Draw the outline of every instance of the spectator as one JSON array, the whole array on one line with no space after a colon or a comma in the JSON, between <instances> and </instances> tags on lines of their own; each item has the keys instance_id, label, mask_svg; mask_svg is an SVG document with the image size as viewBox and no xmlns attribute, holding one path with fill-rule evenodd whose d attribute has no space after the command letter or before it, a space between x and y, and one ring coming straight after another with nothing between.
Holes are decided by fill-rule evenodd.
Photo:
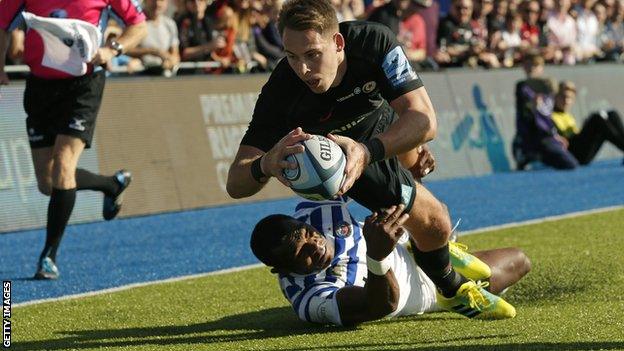
<instances>
[{"instance_id":1,"label":"spectator","mask_svg":"<svg viewBox=\"0 0 624 351\"><path fill-rule=\"evenodd\" d=\"M494 54L488 50L487 43L475 36L472 30L471 22L472 18L473 4L472 0L453 0L450 15L441 21L438 32L438 42L441 50L449 54L450 61L446 65L453 66L459 66L466 65L475 67L478 64L482 64L488 67L499 67L500 63Z\"/></svg>"},{"instance_id":2,"label":"spectator","mask_svg":"<svg viewBox=\"0 0 624 351\"><path fill-rule=\"evenodd\" d=\"M581 130L577 127L575 118L570 112L576 97L576 88L573 82L569 81L562 81L559 85L558 91L555 97L555 105L552 118L558 132L565 140L563 147L567 149L581 165L585 165L591 162L595 157L604 142L609 141L624 153L624 126L621 118L617 111L613 110L607 111L602 110L591 114L585 121ZM572 161L564 168L573 168L577 165Z\"/></svg>"},{"instance_id":3,"label":"spectator","mask_svg":"<svg viewBox=\"0 0 624 351\"><path fill-rule=\"evenodd\" d=\"M222 38L213 37L213 22L211 18L206 15L207 5L206 0L184 0L185 10L179 16L176 21L179 35L181 59L183 61L204 61L211 60L211 53L214 49L225 46Z\"/></svg>"},{"instance_id":4,"label":"spectator","mask_svg":"<svg viewBox=\"0 0 624 351\"><path fill-rule=\"evenodd\" d=\"M371 15L368 20L384 24L390 28L396 35L410 61L420 62L426 58L426 30L425 23L422 17L418 12L421 8L427 7L431 5L431 0L393 0L385 5L376 9Z\"/></svg>"},{"instance_id":5,"label":"spectator","mask_svg":"<svg viewBox=\"0 0 624 351\"><path fill-rule=\"evenodd\" d=\"M620 0L617 4L618 4L613 12L613 16L607 19L604 34L606 38L606 41L603 47L603 50L607 59L621 62L624 45L624 8L623 4Z\"/></svg>"},{"instance_id":6,"label":"spectator","mask_svg":"<svg viewBox=\"0 0 624 351\"><path fill-rule=\"evenodd\" d=\"M176 23L170 18L165 15L168 5L168 0L146 0L144 4L144 8L147 18L146 22L148 33L147 35L136 48L128 51L128 56L139 58L145 68L145 72L149 74L161 74L168 77L175 74L180 61L179 48L179 41Z\"/></svg>"},{"instance_id":7,"label":"spectator","mask_svg":"<svg viewBox=\"0 0 624 351\"><path fill-rule=\"evenodd\" d=\"M331 0L332 5L336 10L339 22L355 20L361 18L364 14L364 2L361 0Z\"/></svg>"},{"instance_id":8,"label":"spectator","mask_svg":"<svg viewBox=\"0 0 624 351\"><path fill-rule=\"evenodd\" d=\"M493 9L493 0L476 0L474 4L475 4L475 10L473 14L473 19L471 22L472 30L476 38L486 43L488 47L491 47L491 36L489 35L488 24L488 16L492 13Z\"/></svg>"},{"instance_id":9,"label":"spectator","mask_svg":"<svg viewBox=\"0 0 624 351\"><path fill-rule=\"evenodd\" d=\"M275 3L264 8L256 7L252 9L252 15L254 24L252 29L258 52L267 58L267 68L272 71L278 62L284 55L281 43L281 38L277 43L275 40L274 32L277 33L276 18L272 18L272 13L275 12L272 7L276 6Z\"/></svg>"},{"instance_id":10,"label":"spectator","mask_svg":"<svg viewBox=\"0 0 624 351\"><path fill-rule=\"evenodd\" d=\"M581 6L578 7L578 15L576 19L577 31L577 57L579 61L586 62L592 60L599 55L599 49L597 45L599 32L599 24L597 19L592 10L593 5L597 2L594 0L581 0Z\"/></svg>"},{"instance_id":11,"label":"spectator","mask_svg":"<svg viewBox=\"0 0 624 351\"><path fill-rule=\"evenodd\" d=\"M236 40L238 21L238 17L235 13L233 8L228 5L224 5L217 10L215 16L215 39L218 46L210 53L210 57L221 64L221 68L214 70L213 73L219 73L233 69L236 62L236 57L234 51Z\"/></svg>"},{"instance_id":12,"label":"spectator","mask_svg":"<svg viewBox=\"0 0 624 351\"><path fill-rule=\"evenodd\" d=\"M508 0L496 0L494 6L494 11L489 15L488 22L488 29L491 35L494 35L494 33L501 32L505 27L505 20L508 13L508 7L509 5Z\"/></svg>"},{"instance_id":13,"label":"spectator","mask_svg":"<svg viewBox=\"0 0 624 351\"><path fill-rule=\"evenodd\" d=\"M544 60L537 51L526 53L523 62L523 68L528 78L517 82L515 89L516 109L516 135L512 144L513 155L517 163L517 170L523 170L531 162L540 160L546 164L552 165L560 169L564 163L558 162L563 142L557 132L551 117L554 105L555 82L543 76Z\"/></svg>"},{"instance_id":14,"label":"spectator","mask_svg":"<svg viewBox=\"0 0 624 351\"><path fill-rule=\"evenodd\" d=\"M502 32L500 41L498 42L497 49L504 54L503 65L506 67L513 67L515 63L520 60L522 54L522 50L528 48L528 46L523 46L523 42L521 36L522 19L520 14L508 14L506 21L506 28Z\"/></svg>"},{"instance_id":15,"label":"spectator","mask_svg":"<svg viewBox=\"0 0 624 351\"><path fill-rule=\"evenodd\" d=\"M539 22L540 10L540 5L538 0L530 0L522 4L520 11L523 21L521 29L521 38L528 46L533 47L543 46L544 43L540 40L541 36L541 30Z\"/></svg>"},{"instance_id":16,"label":"spectator","mask_svg":"<svg viewBox=\"0 0 624 351\"><path fill-rule=\"evenodd\" d=\"M616 3L620 1L616 0L602 0L601 2L605 7L607 14L607 18L611 19L612 18L613 18L616 12Z\"/></svg>"},{"instance_id":17,"label":"spectator","mask_svg":"<svg viewBox=\"0 0 624 351\"><path fill-rule=\"evenodd\" d=\"M236 68L238 72L246 72L256 66L265 71L268 66L268 61L266 57L258 52L253 29L255 18L252 14L251 0L232 0L231 5L234 11L235 25L235 41L234 52L236 64Z\"/></svg>"},{"instance_id":18,"label":"spectator","mask_svg":"<svg viewBox=\"0 0 624 351\"><path fill-rule=\"evenodd\" d=\"M570 0L560 0L556 3L555 10L548 18L546 26L548 29L548 43L554 52L552 58L555 63L562 63L572 65L576 63L575 50L576 52L577 33L576 22L568 13L571 6Z\"/></svg>"}]
</instances>

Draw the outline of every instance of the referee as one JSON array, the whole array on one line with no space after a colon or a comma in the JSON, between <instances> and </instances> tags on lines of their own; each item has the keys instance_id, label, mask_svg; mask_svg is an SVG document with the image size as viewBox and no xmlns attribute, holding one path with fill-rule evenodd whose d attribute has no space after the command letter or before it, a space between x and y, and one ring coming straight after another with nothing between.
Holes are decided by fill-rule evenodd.
<instances>
[{"instance_id":1,"label":"referee","mask_svg":"<svg viewBox=\"0 0 624 351\"><path fill-rule=\"evenodd\" d=\"M24 96L24 108L27 115L26 124L38 186L41 193L50 197L48 208L46 238L45 245L39 258L35 279L58 279L59 272L55 262L58 248L75 203L76 191L85 189L99 191L105 195L104 200L103 216L107 220L113 219L120 210L122 194L131 181L131 174L123 169L112 176L102 176L76 167L83 149L90 147L105 84L105 73L102 67L110 63L112 58L137 45L146 34L145 17L136 0L78 0L74 1L58 0L1 0L0 5L0 84L8 84L9 80L4 67L9 32L22 22L21 11L26 11L44 19L52 17L69 20L81 20L96 26L103 33L110 14L115 14L123 20L126 26L122 35L108 46L98 48L93 60L88 63L86 73L81 75L70 74L71 70L64 67L51 65L46 57L59 52L46 52L51 47L44 44L44 35L32 28L26 33L24 60L31 72L26 81ZM72 41L62 40L65 45L72 46Z\"/></svg>"},{"instance_id":2,"label":"referee","mask_svg":"<svg viewBox=\"0 0 624 351\"><path fill-rule=\"evenodd\" d=\"M282 9L279 18L279 29L283 40L286 56L278 65L263 88L256 104L252 119L228 175L227 189L231 197L242 198L256 194L272 176L289 185L282 175L283 168L294 167L284 160L287 155L304 151L297 142L309 138L309 133L328 135L346 152L345 180L338 195L346 195L374 212L402 203L410 217L404 224L417 244L415 249L417 263L441 292L441 298L448 299L444 304L460 310L475 303L474 298L485 299L483 290L473 282L457 273L450 264L448 241L451 231L450 219L446 207L423 186L415 181L412 173L402 166L398 158L420 152L420 147L435 137L437 124L432 104L421 79L411 66L395 35L384 25L367 22L345 22L338 24L335 12L328 0L289 0ZM417 163L404 166L414 169L420 167Z\"/></svg>"}]
</instances>

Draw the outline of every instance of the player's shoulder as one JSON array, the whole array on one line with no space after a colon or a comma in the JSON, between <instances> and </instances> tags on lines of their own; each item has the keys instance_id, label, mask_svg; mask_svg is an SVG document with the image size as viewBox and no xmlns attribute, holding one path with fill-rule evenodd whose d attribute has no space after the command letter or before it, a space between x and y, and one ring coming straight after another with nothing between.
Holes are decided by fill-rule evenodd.
<instances>
[{"instance_id":1,"label":"player's shoulder","mask_svg":"<svg viewBox=\"0 0 624 351\"><path fill-rule=\"evenodd\" d=\"M282 95L288 93L299 91L306 87L297 76L288 63L287 59L283 58L278 63L273 71L272 71L270 76L262 91L264 93L272 93L270 92L278 93Z\"/></svg>"},{"instance_id":2,"label":"player's shoulder","mask_svg":"<svg viewBox=\"0 0 624 351\"><path fill-rule=\"evenodd\" d=\"M345 38L346 45L348 49L359 49L363 51L369 51L374 52L387 50L389 45L396 41L396 35L386 26L380 23L365 21L348 21L340 23L340 32Z\"/></svg>"}]
</instances>

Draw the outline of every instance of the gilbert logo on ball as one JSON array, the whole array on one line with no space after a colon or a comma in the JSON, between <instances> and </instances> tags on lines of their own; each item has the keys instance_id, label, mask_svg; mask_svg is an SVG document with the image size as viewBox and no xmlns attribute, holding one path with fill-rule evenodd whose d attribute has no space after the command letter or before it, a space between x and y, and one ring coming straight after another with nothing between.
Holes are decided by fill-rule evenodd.
<instances>
[{"instance_id":1,"label":"gilbert logo on ball","mask_svg":"<svg viewBox=\"0 0 624 351\"><path fill-rule=\"evenodd\" d=\"M337 194L344 177L344 170L346 163L346 158L341 148L334 142L320 135L312 135L311 139L300 142L305 148L304 152L299 154L289 155L285 160L296 164L296 169L285 169L283 175L291 184L291 189L299 195L307 199L317 201L331 199Z\"/></svg>"}]
</instances>

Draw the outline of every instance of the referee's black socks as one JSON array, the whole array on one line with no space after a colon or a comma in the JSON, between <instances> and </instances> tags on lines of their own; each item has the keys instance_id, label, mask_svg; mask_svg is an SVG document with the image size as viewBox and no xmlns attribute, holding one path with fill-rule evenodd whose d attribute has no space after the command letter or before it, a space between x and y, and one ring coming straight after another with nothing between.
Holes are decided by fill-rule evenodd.
<instances>
[{"instance_id":1,"label":"referee's black socks","mask_svg":"<svg viewBox=\"0 0 624 351\"><path fill-rule=\"evenodd\" d=\"M40 258L47 256L56 262L56 252L61 241L64 231L74 207L76 196L76 188L64 190L53 188L52 191L48 208L47 229L46 243Z\"/></svg>"},{"instance_id":2,"label":"referee's black socks","mask_svg":"<svg viewBox=\"0 0 624 351\"><path fill-rule=\"evenodd\" d=\"M448 298L455 296L456 292L462 284L468 281L467 279L455 271L451 265L448 243L444 246L435 250L427 252L421 252L414 244L413 248L415 259L417 264L434 283L442 295Z\"/></svg>"},{"instance_id":3,"label":"referee's black socks","mask_svg":"<svg viewBox=\"0 0 624 351\"><path fill-rule=\"evenodd\" d=\"M106 196L114 197L118 192L120 188L120 184L116 180L115 176L105 176L97 174L92 173L84 169L78 168L76 170L75 177L77 186L77 190L90 190L99 191L103 192Z\"/></svg>"}]
</instances>

